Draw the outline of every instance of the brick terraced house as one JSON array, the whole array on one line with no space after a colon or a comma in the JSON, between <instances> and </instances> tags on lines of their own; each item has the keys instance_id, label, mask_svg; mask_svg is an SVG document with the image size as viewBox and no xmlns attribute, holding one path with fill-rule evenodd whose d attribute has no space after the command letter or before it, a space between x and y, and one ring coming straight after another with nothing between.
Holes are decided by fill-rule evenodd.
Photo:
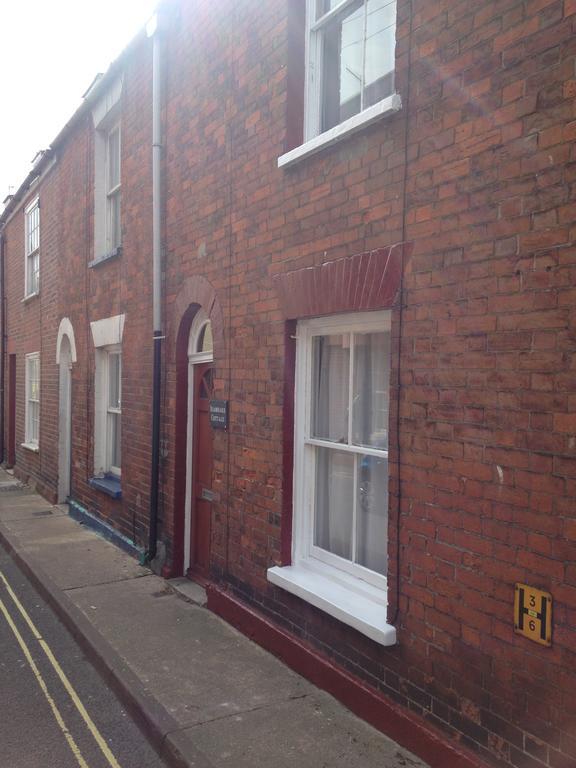
<instances>
[{"instance_id":1,"label":"brick terraced house","mask_svg":"<svg viewBox=\"0 0 576 768\"><path fill-rule=\"evenodd\" d=\"M576 213L576 2L572 0L172 0L160 3L156 19L91 86L78 109L5 207L1 219L3 460L53 502L68 502L71 515L98 528L167 576L186 574L207 586L209 606L435 766L500 766L566 768L576 766ZM531 611L517 583L549 592L553 601ZM518 634L535 621L531 638Z\"/></svg>"}]
</instances>

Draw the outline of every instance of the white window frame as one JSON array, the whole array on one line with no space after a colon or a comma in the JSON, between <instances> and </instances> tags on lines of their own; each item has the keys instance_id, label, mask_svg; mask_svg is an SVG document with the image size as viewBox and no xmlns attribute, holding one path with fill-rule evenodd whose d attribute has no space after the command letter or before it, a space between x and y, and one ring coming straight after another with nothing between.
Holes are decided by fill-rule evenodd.
<instances>
[{"instance_id":1,"label":"white window frame","mask_svg":"<svg viewBox=\"0 0 576 768\"><path fill-rule=\"evenodd\" d=\"M125 321L125 314L119 315L91 322L91 331L95 348L94 425L94 471L95 477L111 476L121 479L121 468L111 465L111 450L109 426L109 417L111 412L122 412L122 408L109 410L109 354L122 354L122 340ZM122 360L121 363L121 374L120 407L122 404Z\"/></svg>"},{"instance_id":2,"label":"white window frame","mask_svg":"<svg viewBox=\"0 0 576 768\"><path fill-rule=\"evenodd\" d=\"M93 265L121 252L122 233L121 166L122 136L121 113L122 77L118 77L111 85L93 107L92 114L94 129L94 254ZM117 129L119 133L118 149L119 153L119 183L112 188L109 183L109 138ZM119 242L115 244L110 230L111 220L110 209L113 202L118 196L120 200L119 207Z\"/></svg>"},{"instance_id":3,"label":"white window frame","mask_svg":"<svg viewBox=\"0 0 576 768\"><path fill-rule=\"evenodd\" d=\"M39 351L25 355L25 441L22 446L38 453L39 448L40 426L40 387L41 383L40 356ZM31 386L30 365L35 362L37 368L38 390L38 399L34 401L31 395ZM33 415L30 406L31 402L37 403L38 413L38 428L37 433L35 436L32 424Z\"/></svg>"},{"instance_id":4,"label":"white window frame","mask_svg":"<svg viewBox=\"0 0 576 768\"><path fill-rule=\"evenodd\" d=\"M120 121L116 121L106 132L105 139L105 167L106 209L106 250L107 254L115 253L121 246L122 238L121 194L121 125ZM118 166L118 183L114 185L111 184L110 178L111 136L116 133L118 134L118 156L117 160ZM117 222L118 232L118 242L116 242L115 200L119 200L117 214L120 220Z\"/></svg>"},{"instance_id":5,"label":"white window frame","mask_svg":"<svg viewBox=\"0 0 576 768\"><path fill-rule=\"evenodd\" d=\"M394 644L396 640L395 628L386 622L387 592L387 577L333 554L314 545L315 463L315 448L322 447L387 458L388 450L337 444L311 437L312 395L312 342L315 336L350 333L364 333L391 330L391 310L386 310L311 319L298 322L296 334L296 378L294 424L294 457L292 566L269 568L268 578L271 582L299 596L384 645ZM353 377L353 359L350 363L350 376ZM354 390L349 386L349 398Z\"/></svg>"},{"instance_id":6,"label":"white window frame","mask_svg":"<svg viewBox=\"0 0 576 768\"><path fill-rule=\"evenodd\" d=\"M304 143L280 156L278 160L278 167L287 167L301 159L309 156L326 147L335 143L385 116L399 111L402 105L400 95L396 92L325 131L321 133L322 95L322 76L323 56L322 31L326 24L356 0L344 0L316 21L316 0L307 0L306 11L305 72L304 122Z\"/></svg>"},{"instance_id":7,"label":"white window frame","mask_svg":"<svg viewBox=\"0 0 576 768\"><path fill-rule=\"evenodd\" d=\"M105 369L103 373L105 384L105 416L106 422L102 428L105 435L106 446L105 450L106 454L106 459L105 472L119 478L121 477L121 466L117 466L113 464L112 456L113 455L111 421L110 416L121 418L122 410L122 352L120 344L101 350L104 354L103 366ZM112 407L109 400L110 370L110 358L113 356L118 356L120 377L119 386L119 399L120 407Z\"/></svg>"},{"instance_id":8,"label":"white window frame","mask_svg":"<svg viewBox=\"0 0 576 768\"><path fill-rule=\"evenodd\" d=\"M24 267L25 275L25 298L29 298L38 294L40 289L40 210L39 197L37 197L26 206L24 211L25 225L25 263ZM36 216L35 229L37 232L37 242L33 248L30 248L31 225L33 216ZM35 285L31 285L30 274L29 275L30 265L33 260L37 262L36 276Z\"/></svg>"}]
</instances>

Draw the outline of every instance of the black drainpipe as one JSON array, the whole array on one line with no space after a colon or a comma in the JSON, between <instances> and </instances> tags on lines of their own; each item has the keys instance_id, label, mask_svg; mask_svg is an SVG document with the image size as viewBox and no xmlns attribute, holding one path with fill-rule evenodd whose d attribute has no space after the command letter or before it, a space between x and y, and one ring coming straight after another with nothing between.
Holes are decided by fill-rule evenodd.
<instances>
[{"instance_id":1,"label":"black drainpipe","mask_svg":"<svg viewBox=\"0 0 576 768\"><path fill-rule=\"evenodd\" d=\"M161 168L162 136L161 111L161 44L158 15L151 20L148 31L153 43L152 84L152 214L153 244L152 262L153 334L154 355L152 409L152 436L150 500L149 538L146 560L152 562L157 554L160 453L161 370L161 356L163 339L161 307L162 255L161 222L162 199Z\"/></svg>"}]
</instances>

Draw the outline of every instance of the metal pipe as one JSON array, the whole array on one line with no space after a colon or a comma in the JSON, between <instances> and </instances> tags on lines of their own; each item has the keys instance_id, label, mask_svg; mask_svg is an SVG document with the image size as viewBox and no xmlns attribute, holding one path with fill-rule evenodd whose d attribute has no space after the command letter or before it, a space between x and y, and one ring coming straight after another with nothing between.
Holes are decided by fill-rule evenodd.
<instances>
[{"instance_id":1,"label":"metal pipe","mask_svg":"<svg viewBox=\"0 0 576 768\"><path fill-rule=\"evenodd\" d=\"M153 259L153 328L155 333L160 332L162 327L161 308L161 248L162 244L161 233L161 163L162 141L161 106L161 43L159 30L157 25L153 36L152 122L152 187Z\"/></svg>"},{"instance_id":2,"label":"metal pipe","mask_svg":"<svg viewBox=\"0 0 576 768\"><path fill-rule=\"evenodd\" d=\"M160 443L161 378L162 340L161 288L162 272L162 241L161 226L162 192L161 164L162 156L161 91L162 61L161 42L157 16L149 24L149 35L153 37L152 90L152 227L153 231L152 276L152 304L154 357L153 370L152 435L149 534L147 560L152 561L157 555Z\"/></svg>"}]
</instances>

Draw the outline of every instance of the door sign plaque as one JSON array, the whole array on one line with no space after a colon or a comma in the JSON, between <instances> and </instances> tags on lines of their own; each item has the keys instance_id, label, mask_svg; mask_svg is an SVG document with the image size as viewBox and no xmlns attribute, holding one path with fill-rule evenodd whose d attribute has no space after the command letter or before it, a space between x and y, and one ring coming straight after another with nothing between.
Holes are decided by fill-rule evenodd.
<instances>
[{"instance_id":1,"label":"door sign plaque","mask_svg":"<svg viewBox=\"0 0 576 768\"><path fill-rule=\"evenodd\" d=\"M228 429L228 401L222 400L210 400L209 409L210 423L213 429L219 429L224 430Z\"/></svg>"}]
</instances>

